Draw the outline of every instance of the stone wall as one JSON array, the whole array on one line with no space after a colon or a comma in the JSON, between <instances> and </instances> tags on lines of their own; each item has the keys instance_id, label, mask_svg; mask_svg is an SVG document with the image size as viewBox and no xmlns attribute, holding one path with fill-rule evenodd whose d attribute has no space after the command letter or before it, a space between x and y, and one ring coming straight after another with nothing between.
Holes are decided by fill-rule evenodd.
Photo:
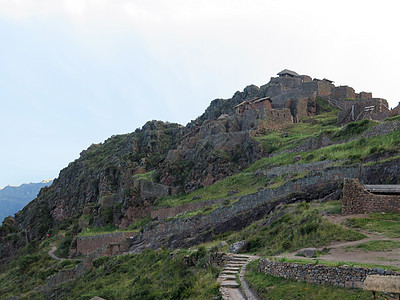
<instances>
[{"instance_id":1,"label":"stone wall","mask_svg":"<svg viewBox=\"0 0 400 300\"><path fill-rule=\"evenodd\" d=\"M368 119L375 120L379 121L388 118L390 114L387 101L385 99L375 98L370 98L368 99L363 99L357 100L345 101L345 107L338 115L338 124L345 124L354 121L358 121L364 119ZM370 107L374 107L372 110L366 109Z\"/></svg>"},{"instance_id":2,"label":"stone wall","mask_svg":"<svg viewBox=\"0 0 400 300\"><path fill-rule=\"evenodd\" d=\"M285 108L281 109L273 109L269 110L269 109L265 110L265 117L263 126L264 125L268 129L277 130L285 128L293 124L293 117L289 108Z\"/></svg>"},{"instance_id":3,"label":"stone wall","mask_svg":"<svg viewBox=\"0 0 400 300\"><path fill-rule=\"evenodd\" d=\"M344 215L349 214L363 213L382 212L400 212L400 195L377 195L366 191L364 187L359 183L358 179L351 179L347 178L344 180L342 212Z\"/></svg>"},{"instance_id":4,"label":"stone wall","mask_svg":"<svg viewBox=\"0 0 400 300\"><path fill-rule=\"evenodd\" d=\"M372 93L368 92L361 92L355 96L357 96L357 98L364 99L368 99L372 98Z\"/></svg>"},{"instance_id":5,"label":"stone wall","mask_svg":"<svg viewBox=\"0 0 400 300\"><path fill-rule=\"evenodd\" d=\"M188 203L178 206L173 207L161 208L154 210L151 211L151 218L154 219L158 218L159 219L165 219L173 217L177 215L177 214L184 213L188 211L196 210L201 208L213 205L221 202L225 200L226 199L220 199L216 200L213 200L201 201L193 203Z\"/></svg>"},{"instance_id":6,"label":"stone wall","mask_svg":"<svg viewBox=\"0 0 400 300\"><path fill-rule=\"evenodd\" d=\"M130 239L137 234L134 232L118 232L114 233L104 234L99 235L87 236L77 236L77 246L75 252L79 253L83 255L87 255L94 252L98 252L99 256L104 255L112 255L119 254L125 251L128 245L126 241Z\"/></svg>"},{"instance_id":7,"label":"stone wall","mask_svg":"<svg viewBox=\"0 0 400 300\"><path fill-rule=\"evenodd\" d=\"M400 272L393 271L374 268L350 267L346 266L331 267L322 265L306 264L302 264L283 262L273 261L266 259L261 259L258 265L259 271L268 274L278 277L282 277L299 281L304 281L315 284L326 284L334 286L350 288L362 288L367 275L383 275L400 276Z\"/></svg>"},{"instance_id":8,"label":"stone wall","mask_svg":"<svg viewBox=\"0 0 400 300\"><path fill-rule=\"evenodd\" d=\"M141 234L133 239L130 251L139 252L148 247L157 249L163 245L171 248L186 247L211 238L211 234L219 234L231 230L238 230L261 218L267 214L278 205L298 201L310 201L313 199L321 199L330 194L338 190L338 183L342 182L344 177L357 177L360 173L359 166L353 167L329 167L321 171L314 171L304 178L290 180L278 188L270 189L262 189L257 193L241 196L239 200L228 206L221 206L208 214L195 216L188 218L180 218L152 223L149 227L145 227ZM330 189L325 187L331 185Z\"/></svg>"},{"instance_id":9,"label":"stone wall","mask_svg":"<svg viewBox=\"0 0 400 300\"><path fill-rule=\"evenodd\" d=\"M356 98L356 94L354 89L348 86L337 86L339 87L335 87L332 89L330 97L337 100L341 99L341 100L349 98L349 99L353 99Z\"/></svg>"},{"instance_id":10,"label":"stone wall","mask_svg":"<svg viewBox=\"0 0 400 300\"><path fill-rule=\"evenodd\" d=\"M257 171L253 176L265 176L268 178L272 178L278 176L292 174L298 174L306 172L321 170L333 164L335 162L330 160L321 161L298 164L294 164L286 166L278 167L274 167L264 171L262 170ZM230 197L221 199L201 201L192 203L188 203L173 207L159 208L151 211L151 215L152 219L167 219L175 216L178 214L202 208L216 204L222 203L226 200L231 200L238 199L241 197Z\"/></svg>"}]
</instances>

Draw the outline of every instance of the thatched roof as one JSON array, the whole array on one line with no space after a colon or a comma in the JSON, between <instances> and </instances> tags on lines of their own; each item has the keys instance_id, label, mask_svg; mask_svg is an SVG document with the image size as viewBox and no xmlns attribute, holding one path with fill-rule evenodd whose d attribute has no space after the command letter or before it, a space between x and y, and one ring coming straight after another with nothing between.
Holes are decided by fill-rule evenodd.
<instances>
[{"instance_id":1,"label":"thatched roof","mask_svg":"<svg viewBox=\"0 0 400 300\"><path fill-rule=\"evenodd\" d=\"M282 76L286 74L290 75L291 76L298 76L300 75L295 72L287 69L285 69L283 70L276 75Z\"/></svg>"},{"instance_id":2,"label":"thatched roof","mask_svg":"<svg viewBox=\"0 0 400 300\"><path fill-rule=\"evenodd\" d=\"M386 292L393 293L400 293L400 276L392 276L372 275L368 275L365 280L364 283L364 289L367 290Z\"/></svg>"}]
</instances>

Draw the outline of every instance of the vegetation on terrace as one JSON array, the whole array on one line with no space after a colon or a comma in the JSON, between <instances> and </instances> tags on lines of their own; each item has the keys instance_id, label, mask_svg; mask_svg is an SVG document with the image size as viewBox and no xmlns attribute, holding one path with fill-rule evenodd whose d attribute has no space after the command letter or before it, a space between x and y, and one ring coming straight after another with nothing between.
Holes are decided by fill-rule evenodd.
<instances>
[{"instance_id":1,"label":"vegetation on terrace","mask_svg":"<svg viewBox=\"0 0 400 300\"><path fill-rule=\"evenodd\" d=\"M317 247L326 245L333 241L352 241L361 239L366 236L360 233L329 222L322 217L317 208L313 208L309 203L303 203L288 205L275 213L276 218L269 216L254 223L238 233L234 233L226 240L229 242L246 239L249 243L249 252L264 255L274 255L285 252L290 252L307 247Z\"/></svg>"},{"instance_id":2,"label":"vegetation on terrace","mask_svg":"<svg viewBox=\"0 0 400 300\"><path fill-rule=\"evenodd\" d=\"M372 213L366 218L352 218L348 219L347 224L349 226L356 229L360 228L366 230L373 233L374 232L380 233L389 238L400 238L400 232L399 230L400 226L400 215L395 213Z\"/></svg>"},{"instance_id":3,"label":"vegetation on terrace","mask_svg":"<svg viewBox=\"0 0 400 300\"><path fill-rule=\"evenodd\" d=\"M336 165L345 164L361 163L370 157L380 155L384 157L385 152L391 154L391 159L399 158L400 134L400 129L384 135L380 135L367 138L358 136L376 125L375 122L366 120L350 123L341 128L329 125L333 118L330 111L327 116L323 114L311 118L316 122L306 123L298 123L287 129L288 137L284 137L279 133L275 131L257 138L272 155L260 159L241 172L219 181L210 186L201 188L191 193L164 197L157 201L156 206L176 206L185 203L216 199L226 198L229 191L237 191L236 197L256 192L259 187L267 187L272 184L277 183L274 187L281 185L289 178L275 178L272 182L264 176L254 176L254 172L258 170L265 170L274 166L286 166L292 164L295 156L301 157L295 164L319 161L330 160L336 161ZM311 151L299 152L286 152L281 150L292 148L302 142L306 138L315 137L322 135L330 137L336 144ZM351 137L353 139L345 141Z\"/></svg>"}]
</instances>

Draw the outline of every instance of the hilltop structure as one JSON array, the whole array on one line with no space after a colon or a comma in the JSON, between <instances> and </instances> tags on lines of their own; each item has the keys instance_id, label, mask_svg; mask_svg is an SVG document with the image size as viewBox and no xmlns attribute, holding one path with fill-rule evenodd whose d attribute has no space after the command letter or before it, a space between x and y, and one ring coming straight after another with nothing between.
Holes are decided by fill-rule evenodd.
<instances>
[{"instance_id":1,"label":"hilltop structure","mask_svg":"<svg viewBox=\"0 0 400 300\"><path fill-rule=\"evenodd\" d=\"M352 87L346 86L335 86L333 81L325 78L321 80L306 75L302 75L287 69L277 73L278 77L271 77L269 83L260 87L253 85L247 86L242 92L238 92L230 99L215 99L207 110L211 110L211 114L206 112L189 126L192 130L186 137L191 138L201 131L203 135L210 134L245 131L262 132L269 130L283 130L287 127L317 113L317 98L325 99L333 106L341 110L337 121L340 126L353 121L367 119L379 121L400 114L400 106L390 111L388 103L385 99L371 97L373 93L365 92L356 93Z\"/></svg>"}]
</instances>

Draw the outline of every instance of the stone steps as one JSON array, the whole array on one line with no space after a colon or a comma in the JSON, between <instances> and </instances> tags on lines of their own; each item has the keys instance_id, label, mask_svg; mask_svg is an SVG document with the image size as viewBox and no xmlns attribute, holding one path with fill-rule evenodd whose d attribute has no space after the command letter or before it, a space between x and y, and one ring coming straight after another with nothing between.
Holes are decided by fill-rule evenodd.
<instances>
[{"instance_id":1,"label":"stone steps","mask_svg":"<svg viewBox=\"0 0 400 300\"><path fill-rule=\"evenodd\" d=\"M227 281L222 281L220 282L220 286L226 288L237 288L239 287L239 283L235 282L237 281L229 280L225 280Z\"/></svg>"},{"instance_id":2,"label":"stone steps","mask_svg":"<svg viewBox=\"0 0 400 300\"><path fill-rule=\"evenodd\" d=\"M218 279L225 280L236 280L236 276L234 275L222 275L218 277L220 278Z\"/></svg>"},{"instance_id":3,"label":"stone steps","mask_svg":"<svg viewBox=\"0 0 400 300\"><path fill-rule=\"evenodd\" d=\"M244 255L229 255L225 263L224 267L219 276L218 280L220 284L220 289L221 295L223 300L243 300L247 299L251 300L256 299L253 297L248 295L245 289L246 296L245 297L239 289L240 285L237 280L239 278L246 288L247 284L243 280L244 272L246 264L252 260L252 258L248 256Z\"/></svg>"},{"instance_id":4,"label":"stone steps","mask_svg":"<svg viewBox=\"0 0 400 300\"><path fill-rule=\"evenodd\" d=\"M232 275L238 274L238 271L234 271L226 270L228 271L223 271L219 274L224 275L231 275L234 274Z\"/></svg>"}]
</instances>

